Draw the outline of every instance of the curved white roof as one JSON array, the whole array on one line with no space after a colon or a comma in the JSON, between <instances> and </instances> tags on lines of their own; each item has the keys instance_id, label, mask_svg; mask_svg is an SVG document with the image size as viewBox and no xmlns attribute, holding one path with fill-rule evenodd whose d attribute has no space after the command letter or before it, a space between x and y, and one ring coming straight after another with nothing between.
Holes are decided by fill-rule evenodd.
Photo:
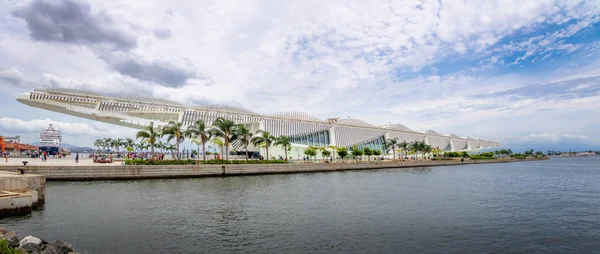
<instances>
[{"instance_id":1,"label":"curved white roof","mask_svg":"<svg viewBox=\"0 0 600 254\"><path fill-rule=\"evenodd\" d=\"M418 132L429 135L445 136L441 134L434 131L430 129L431 130L426 130L416 131Z\"/></svg>"},{"instance_id":2,"label":"curved white roof","mask_svg":"<svg viewBox=\"0 0 600 254\"><path fill-rule=\"evenodd\" d=\"M358 119L339 119L336 123L336 124L343 125L348 125L362 127L377 127L375 126Z\"/></svg>"},{"instance_id":3,"label":"curved white roof","mask_svg":"<svg viewBox=\"0 0 600 254\"><path fill-rule=\"evenodd\" d=\"M105 96L94 92L87 91L75 89L61 88L37 88L33 90L36 92L41 92L56 93L69 94L81 96Z\"/></svg>"},{"instance_id":4,"label":"curved white roof","mask_svg":"<svg viewBox=\"0 0 600 254\"><path fill-rule=\"evenodd\" d=\"M146 96L124 96L122 97L115 97L115 99L127 100L131 100L149 103L157 103L168 104L172 105L183 106L183 104L176 102L164 99L154 97Z\"/></svg>"},{"instance_id":5,"label":"curved white roof","mask_svg":"<svg viewBox=\"0 0 600 254\"><path fill-rule=\"evenodd\" d=\"M278 112L266 115L267 116L279 117L284 118L296 120L309 121L321 122L325 122L325 121L310 115L304 112L294 111L287 111L283 112Z\"/></svg>"},{"instance_id":6,"label":"curved white roof","mask_svg":"<svg viewBox=\"0 0 600 254\"><path fill-rule=\"evenodd\" d=\"M17 100L18 101L31 106L68 114L72 114L86 118L136 128L144 127L149 121L161 121L165 114L130 114L125 111L149 111L156 110L163 112L183 113L182 121L192 122L196 119L211 119L218 114L245 122L251 122L262 121L269 118L278 120L272 127L281 134L291 135L305 131L326 130L333 126L340 127L330 130L335 133L339 145L350 145L371 140L388 132L390 138L398 138L405 141L426 141L445 150L450 146L454 149L473 149L499 146L499 143L470 137L460 137L454 134L441 134L432 130L423 130L415 131L402 124L386 124L379 127L358 119L349 119L330 118L325 120L312 116L305 112L293 111L279 112L267 114L256 113L243 107L225 104L197 105L188 105L177 102L153 97L135 96L112 96L99 93L74 89L54 88L36 88L34 92L21 95ZM89 107L89 103L96 103L97 108ZM296 124L292 129L287 121ZM43 105L53 105L53 109L49 109ZM130 103L139 104L140 107L129 105ZM79 105L83 102L86 106Z\"/></svg>"},{"instance_id":7,"label":"curved white roof","mask_svg":"<svg viewBox=\"0 0 600 254\"><path fill-rule=\"evenodd\" d=\"M401 131L410 132L415 132L404 125L400 124L386 124L386 125L379 126L386 129Z\"/></svg>"},{"instance_id":8,"label":"curved white roof","mask_svg":"<svg viewBox=\"0 0 600 254\"><path fill-rule=\"evenodd\" d=\"M224 104L211 104L209 105L196 106L194 107L198 109L209 110L226 111L232 113L248 114L255 115L259 115L258 113L254 112L251 111L242 107L232 105Z\"/></svg>"}]
</instances>

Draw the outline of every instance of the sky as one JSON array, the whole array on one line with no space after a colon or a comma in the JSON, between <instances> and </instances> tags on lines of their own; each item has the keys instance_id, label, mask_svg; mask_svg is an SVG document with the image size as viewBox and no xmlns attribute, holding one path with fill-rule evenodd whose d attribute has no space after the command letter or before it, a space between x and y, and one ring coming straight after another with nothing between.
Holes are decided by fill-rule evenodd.
<instances>
[{"instance_id":1,"label":"sky","mask_svg":"<svg viewBox=\"0 0 600 254\"><path fill-rule=\"evenodd\" d=\"M302 111L322 119L330 117L355 118L377 125L401 123L415 130L428 129L500 142L505 147L516 149L599 149L600 143L600 2L568 0L505 1L413 0L400 1L286 0L211 1L189 0L159 1L135 0L38 0L28 1L0 0L0 135L20 135L25 142L36 142L40 131L52 122L63 131L63 142L90 147L93 140L100 137L133 137L135 130L29 107L14 100L21 94L37 87L74 88L114 95L146 95L193 105L224 103L241 106L256 112Z\"/></svg>"}]
</instances>

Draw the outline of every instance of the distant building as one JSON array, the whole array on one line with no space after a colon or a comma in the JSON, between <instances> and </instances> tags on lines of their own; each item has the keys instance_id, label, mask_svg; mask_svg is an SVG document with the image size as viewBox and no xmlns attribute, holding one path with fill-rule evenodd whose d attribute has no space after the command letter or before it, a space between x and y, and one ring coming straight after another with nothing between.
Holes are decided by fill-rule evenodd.
<instances>
[{"instance_id":1,"label":"distant building","mask_svg":"<svg viewBox=\"0 0 600 254\"><path fill-rule=\"evenodd\" d=\"M17 153L21 153L31 151L37 151L38 147L26 144L22 144L20 141L20 136L11 137L7 136L0 136L0 152Z\"/></svg>"},{"instance_id":2,"label":"distant building","mask_svg":"<svg viewBox=\"0 0 600 254\"><path fill-rule=\"evenodd\" d=\"M9 143L21 143L20 140L20 136L8 137L10 136L4 136L4 142Z\"/></svg>"}]
</instances>

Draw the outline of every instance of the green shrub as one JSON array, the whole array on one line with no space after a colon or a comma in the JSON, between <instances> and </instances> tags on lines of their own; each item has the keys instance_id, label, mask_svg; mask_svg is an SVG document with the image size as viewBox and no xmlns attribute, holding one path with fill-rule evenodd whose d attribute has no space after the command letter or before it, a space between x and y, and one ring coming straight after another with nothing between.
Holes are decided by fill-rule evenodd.
<instances>
[{"instance_id":1,"label":"green shrub","mask_svg":"<svg viewBox=\"0 0 600 254\"><path fill-rule=\"evenodd\" d=\"M195 160L188 160L190 159L184 160L150 160L136 159L134 160L127 160L125 161L126 165L193 165L197 163Z\"/></svg>"},{"instance_id":2,"label":"green shrub","mask_svg":"<svg viewBox=\"0 0 600 254\"><path fill-rule=\"evenodd\" d=\"M26 253L22 250L18 250L14 248L9 247L8 240L4 239L0 239L0 253L5 254L22 254Z\"/></svg>"},{"instance_id":3,"label":"green shrub","mask_svg":"<svg viewBox=\"0 0 600 254\"><path fill-rule=\"evenodd\" d=\"M489 157L476 155L472 155L471 154L470 159L475 160L483 160L498 159L495 157Z\"/></svg>"},{"instance_id":4,"label":"green shrub","mask_svg":"<svg viewBox=\"0 0 600 254\"><path fill-rule=\"evenodd\" d=\"M125 160L126 165L193 165L197 164L197 161L189 159L185 160L148 160L137 159L133 160ZM277 164L288 163L283 160L233 160L228 161L224 160L209 160L205 161L200 161L201 164Z\"/></svg>"},{"instance_id":5,"label":"green shrub","mask_svg":"<svg viewBox=\"0 0 600 254\"><path fill-rule=\"evenodd\" d=\"M495 159L497 158L495 157L494 156L494 152L483 152L481 153L468 156L471 158L469 159L478 160Z\"/></svg>"},{"instance_id":6,"label":"green shrub","mask_svg":"<svg viewBox=\"0 0 600 254\"><path fill-rule=\"evenodd\" d=\"M249 161L243 160L232 160L228 161L224 160L209 160L205 161L201 161L202 164L281 164L288 163L284 160L247 160Z\"/></svg>"},{"instance_id":7,"label":"green shrub","mask_svg":"<svg viewBox=\"0 0 600 254\"><path fill-rule=\"evenodd\" d=\"M461 153L457 152L444 152L444 156L447 157L453 158L457 157L461 157Z\"/></svg>"},{"instance_id":8,"label":"green shrub","mask_svg":"<svg viewBox=\"0 0 600 254\"><path fill-rule=\"evenodd\" d=\"M512 154L511 157L517 159L524 159L528 156L527 155L519 153L515 153L517 154Z\"/></svg>"},{"instance_id":9,"label":"green shrub","mask_svg":"<svg viewBox=\"0 0 600 254\"><path fill-rule=\"evenodd\" d=\"M337 154L340 156L338 157L345 158L348 154L348 149L345 147L340 147L338 148L337 149Z\"/></svg>"}]
</instances>

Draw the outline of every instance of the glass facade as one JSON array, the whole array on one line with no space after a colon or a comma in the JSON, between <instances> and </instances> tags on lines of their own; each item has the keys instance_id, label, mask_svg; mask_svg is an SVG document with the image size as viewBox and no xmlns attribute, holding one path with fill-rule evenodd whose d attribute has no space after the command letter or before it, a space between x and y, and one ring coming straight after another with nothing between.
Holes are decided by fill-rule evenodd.
<instances>
[{"instance_id":1,"label":"glass facade","mask_svg":"<svg viewBox=\"0 0 600 254\"><path fill-rule=\"evenodd\" d=\"M384 152L383 147L384 140L384 136L380 136L376 138L371 140L359 143L357 145L359 149L363 149L366 147L368 147L373 150L379 150L383 152ZM347 148L351 151L353 150L353 146L351 146Z\"/></svg>"},{"instance_id":2,"label":"glass facade","mask_svg":"<svg viewBox=\"0 0 600 254\"><path fill-rule=\"evenodd\" d=\"M311 146L321 147L322 146L328 146L330 143L329 135L329 131L325 130L326 131L323 131L311 133L291 137L293 143Z\"/></svg>"}]
</instances>

